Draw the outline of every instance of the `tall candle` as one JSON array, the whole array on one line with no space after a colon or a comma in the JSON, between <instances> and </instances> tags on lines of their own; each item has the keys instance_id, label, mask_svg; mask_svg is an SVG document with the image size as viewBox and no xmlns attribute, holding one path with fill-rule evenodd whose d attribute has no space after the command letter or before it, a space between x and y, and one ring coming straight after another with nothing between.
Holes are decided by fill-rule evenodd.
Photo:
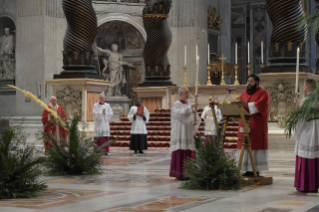
<instances>
[{"instance_id":1,"label":"tall candle","mask_svg":"<svg viewBox=\"0 0 319 212\"><path fill-rule=\"evenodd\" d=\"M235 63L237 66L238 56L238 54L237 56L238 52L238 50L237 41L235 44Z\"/></svg>"},{"instance_id":2,"label":"tall candle","mask_svg":"<svg viewBox=\"0 0 319 212\"><path fill-rule=\"evenodd\" d=\"M248 63L250 63L250 59L249 46L249 40L248 42Z\"/></svg>"},{"instance_id":3,"label":"tall candle","mask_svg":"<svg viewBox=\"0 0 319 212\"><path fill-rule=\"evenodd\" d=\"M198 85L199 71L199 61L200 57L198 56L197 55L196 66L196 71L195 86L195 95L199 94L198 93Z\"/></svg>"},{"instance_id":4,"label":"tall candle","mask_svg":"<svg viewBox=\"0 0 319 212\"><path fill-rule=\"evenodd\" d=\"M187 47L185 44L184 53L184 66L188 65L187 64Z\"/></svg>"},{"instance_id":5,"label":"tall candle","mask_svg":"<svg viewBox=\"0 0 319 212\"><path fill-rule=\"evenodd\" d=\"M261 63L264 64L263 57L263 41L261 41Z\"/></svg>"},{"instance_id":6,"label":"tall candle","mask_svg":"<svg viewBox=\"0 0 319 212\"><path fill-rule=\"evenodd\" d=\"M210 44L208 44L208 66L210 63Z\"/></svg>"},{"instance_id":7,"label":"tall candle","mask_svg":"<svg viewBox=\"0 0 319 212\"><path fill-rule=\"evenodd\" d=\"M298 47L297 51L297 55L296 68L296 78L295 93L299 92L298 91L299 77L299 59L300 51Z\"/></svg>"}]
</instances>

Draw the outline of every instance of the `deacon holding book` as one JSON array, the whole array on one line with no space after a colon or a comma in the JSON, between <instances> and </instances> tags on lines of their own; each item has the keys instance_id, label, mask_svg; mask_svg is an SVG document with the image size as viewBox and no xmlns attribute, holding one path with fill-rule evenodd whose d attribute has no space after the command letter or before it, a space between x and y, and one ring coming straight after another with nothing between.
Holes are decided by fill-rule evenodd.
<instances>
[{"instance_id":1,"label":"deacon holding book","mask_svg":"<svg viewBox=\"0 0 319 212\"><path fill-rule=\"evenodd\" d=\"M205 131L204 133L206 142L213 141L214 141L215 138L217 134L214 118L213 119L212 112L210 104L203 109L203 111L201 117L205 122ZM218 124L222 119L222 115L220 109L215 104L214 108Z\"/></svg>"},{"instance_id":2,"label":"deacon holding book","mask_svg":"<svg viewBox=\"0 0 319 212\"><path fill-rule=\"evenodd\" d=\"M319 140L318 136L319 128L319 120L312 120L307 122L299 121L296 125L295 131L295 135L297 136L295 144L296 163L295 172L295 181L294 185L298 191L303 192L317 192L319 187L319 148ZM302 106L316 88L316 83L314 79L307 79L304 83L304 90L307 94L305 98L301 101L297 98L293 99L297 106Z\"/></svg>"},{"instance_id":3,"label":"deacon holding book","mask_svg":"<svg viewBox=\"0 0 319 212\"><path fill-rule=\"evenodd\" d=\"M144 154L143 150L145 150L148 148L147 143L147 129L146 124L148 123L150 116L148 109L144 106L142 106L141 98L137 98L136 101L136 106L131 107L128 115L128 119L132 122L131 131L130 146L130 150L134 150L136 155L138 150L140 154Z\"/></svg>"},{"instance_id":4,"label":"deacon holding book","mask_svg":"<svg viewBox=\"0 0 319 212\"><path fill-rule=\"evenodd\" d=\"M251 143L251 147L256 169L258 176L260 171L268 170L268 115L270 104L270 100L268 91L260 87L259 86L260 80L258 76L254 74L247 77L247 89L241 94L242 106L251 116L249 127L249 135ZM244 153L242 164L242 171L246 171L242 176L253 176L253 172L251 162L249 156L247 148ZM242 144L242 140L237 141L237 161L239 160ZM243 125L240 120L238 131L238 138L241 139L243 138Z\"/></svg>"},{"instance_id":5,"label":"deacon holding book","mask_svg":"<svg viewBox=\"0 0 319 212\"><path fill-rule=\"evenodd\" d=\"M195 154L195 145L194 136L198 130L201 120L195 111L194 107L195 109L199 103L189 104L187 101L189 97L189 92L187 87L180 87L178 91L180 99L174 103L171 112L171 133L170 150L171 154L170 175L172 177L176 177L177 180L186 180L187 178L185 175L185 160L188 158L194 158ZM196 116L196 124L194 122Z\"/></svg>"},{"instance_id":6,"label":"deacon holding book","mask_svg":"<svg viewBox=\"0 0 319 212\"><path fill-rule=\"evenodd\" d=\"M110 127L109 122L113 115L113 111L109 104L105 102L105 96L103 93L99 95L99 102L95 103L93 107L94 127L94 141L96 145L100 147L101 146L108 142L110 138ZM107 145L103 147L103 148L105 155L108 155L109 151L109 145Z\"/></svg>"},{"instance_id":7,"label":"deacon holding book","mask_svg":"<svg viewBox=\"0 0 319 212\"><path fill-rule=\"evenodd\" d=\"M42 116L42 121L44 128L44 132L48 135L52 136L56 139L57 143L61 145L62 147L65 145L65 141L67 138L67 131L60 125L55 122L54 118L50 112L46 110L44 110ZM50 97L50 104L47 106L50 108L60 117L62 121L66 121L67 117L67 115L62 107L57 104L57 100L55 96ZM44 140L45 153L47 152L48 148L50 148L53 146L51 142L46 137Z\"/></svg>"}]
</instances>

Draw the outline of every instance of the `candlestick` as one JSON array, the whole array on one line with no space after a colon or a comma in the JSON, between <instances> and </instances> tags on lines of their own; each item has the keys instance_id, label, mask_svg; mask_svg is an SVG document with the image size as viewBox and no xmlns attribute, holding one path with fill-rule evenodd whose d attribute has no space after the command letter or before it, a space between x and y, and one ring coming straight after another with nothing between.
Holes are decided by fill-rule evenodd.
<instances>
[{"instance_id":1,"label":"candlestick","mask_svg":"<svg viewBox=\"0 0 319 212\"><path fill-rule=\"evenodd\" d=\"M221 84L219 85L226 85L224 78L224 60L228 58L223 57L225 56L223 54L221 58L219 58L222 62L222 75Z\"/></svg>"},{"instance_id":2,"label":"candlestick","mask_svg":"<svg viewBox=\"0 0 319 212\"><path fill-rule=\"evenodd\" d=\"M189 86L187 82L187 67L185 64L184 69L184 81L183 86Z\"/></svg>"},{"instance_id":3,"label":"candlestick","mask_svg":"<svg viewBox=\"0 0 319 212\"><path fill-rule=\"evenodd\" d=\"M250 73L251 66L249 62L247 66L248 71L248 75L249 77Z\"/></svg>"},{"instance_id":4,"label":"candlestick","mask_svg":"<svg viewBox=\"0 0 319 212\"><path fill-rule=\"evenodd\" d=\"M210 44L208 44L208 66L210 63Z\"/></svg>"},{"instance_id":5,"label":"candlestick","mask_svg":"<svg viewBox=\"0 0 319 212\"><path fill-rule=\"evenodd\" d=\"M187 47L185 44L184 53L184 66L188 65L187 64Z\"/></svg>"},{"instance_id":6,"label":"candlestick","mask_svg":"<svg viewBox=\"0 0 319 212\"><path fill-rule=\"evenodd\" d=\"M248 65L250 63L250 59L249 46L249 40L248 42Z\"/></svg>"},{"instance_id":7,"label":"candlestick","mask_svg":"<svg viewBox=\"0 0 319 212\"><path fill-rule=\"evenodd\" d=\"M264 63L263 58L263 41L261 41L261 63L263 64Z\"/></svg>"},{"instance_id":8,"label":"candlestick","mask_svg":"<svg viewBox=\"0 0 319 212\"><path fill-rule=\"evenodd\" d=\"M238 58L238 46L236 41L235 46L235 63L237 66Z\"/></svg>"},{"instance_id":9,"label":"candlestick","mask_svg":"<svg viewBox=\"0 0 319 212\"><path fill-rule=\"evenodd\" d=\"M234 67L235 71L235 78L234 85L239 85L238 76L238 67L237 63Z\"/></svg>"},{"instance_id":10,"label":"candlestick","mask_svg":"<svg viewBox=\"0 0 319 212\"><path fill-rule=\"evenodd\" d=\"M210 86L212 85L211 80L210 74L210 70L211 68L209 64L208 64L207 68L208 72L208 78L207 85Z\"/></svg>"},{"instance_id":11,"label":"candlestick","mask_svg":"<svg viewBox=\"0 0 319 212\"><path fill-rule=\"evenodd\" d=\"M297 51L297 55L296 70L296 82L295 89L295 93L298 93L298 89L299 85L298 87L299 81L299 62L300 50L298 47Z\"/></svg>"}]
</instances>

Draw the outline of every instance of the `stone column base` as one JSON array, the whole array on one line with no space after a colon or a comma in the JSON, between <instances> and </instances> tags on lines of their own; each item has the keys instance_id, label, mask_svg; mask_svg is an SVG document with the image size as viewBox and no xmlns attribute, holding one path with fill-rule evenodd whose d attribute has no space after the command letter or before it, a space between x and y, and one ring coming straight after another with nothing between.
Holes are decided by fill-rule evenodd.
<instances>
[{"instance_id":1,"label":"stone column base","mask_svg":"<svg viewBox=\"0 0 319 212\"><path fill-rule=\"evenodd\" d=\"M47 80L46 83L52 86L53 90L53 95L57 97L57 104L62 106L62 108L67 112L68 118L73 116L77 114L81 115L83 121L87 122L94 121L92 114L94 102L95 103L99 101L99 94L104 91L105 87L106 86L110 85L110 82L102 80L97 79L83 78L76 78L72 79L59 79Z\"/></svg>"}]
</instances>

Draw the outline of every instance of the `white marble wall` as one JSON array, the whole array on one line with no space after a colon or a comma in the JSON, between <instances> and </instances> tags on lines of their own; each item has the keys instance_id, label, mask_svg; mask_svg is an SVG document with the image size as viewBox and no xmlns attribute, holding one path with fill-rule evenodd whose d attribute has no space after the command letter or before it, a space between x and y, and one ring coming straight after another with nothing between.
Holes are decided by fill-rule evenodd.
<instances>
[{"instance_id":1,"label":"white marble wall","mask_svg":"<svg viewBox=\"0 0 319 212\"><path fill-rule=\"evenodd\" d=\"M51 87L45 85L45 80L53 79L53 74L59 74L62 70L62 60L63 40L65 33L67 24L62 12L61 0L18 0L17 29L17 38L16 57L17 61L16 80L16 84L19 88L27 90L37 95L39 94L41 100L47 102L52 93ZM34 102L26 102L24 95L18 92L16 96L16 115L21 116L38 116L42 114L43 109ZM41 88L38 94L38 83Z\"/></svg>"},{"instance_id":2,"label":"white marble wall","mask_svg":"<svg viewBox=\"0 0 319 212\"><path fill-rule=\"evenodd\" d=\"M198 44L200 60L199 69L199 80L202 85L206 85L207 81L207 65L208 51L207 46L208 42L207 25L207 19L208 11L211 6L218 8L218 15L221 16L222 21L221 30L221 49L220 53L224 55L227 59L226 62L231 61L231 46L230 38L231 32L230 25L231 17L230 13L231 5L231 0L173 0L173 6L169 14L168 22L172 32L173 38L172 44L169 50L168 55L171 66L171 74L172 82L179 86L183 84L184 80L183 74L184 58L184 46L187 45L187 77L189 85L195 85L195 72L196 58L195 47L197 42Z\"/></svg>"}]
</instances>

